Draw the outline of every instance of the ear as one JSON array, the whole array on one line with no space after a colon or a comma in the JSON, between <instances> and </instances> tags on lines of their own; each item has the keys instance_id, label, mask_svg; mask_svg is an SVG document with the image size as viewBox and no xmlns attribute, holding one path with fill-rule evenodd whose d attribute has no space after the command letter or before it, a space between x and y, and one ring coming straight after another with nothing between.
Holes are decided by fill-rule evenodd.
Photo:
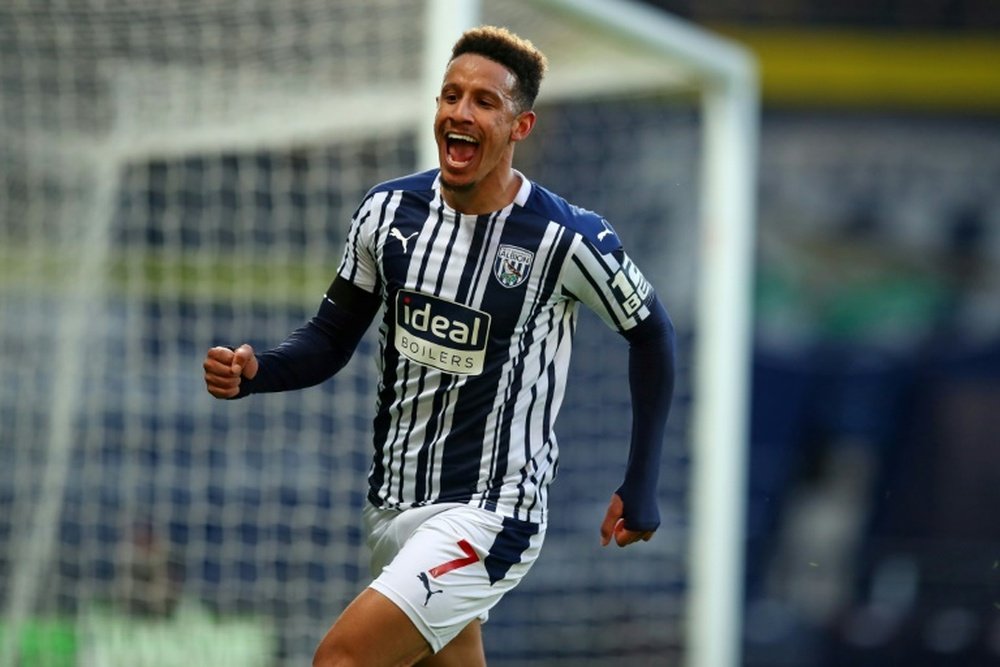
<instances>
[{"instance_id":1,"label":"ear","mask_svg":"<svg viewBox=\"0 0 1000 667\"><path fill-rule=\"evenodd\" d=\"M512 142L517 142L526 138L530 133L536 121L536 115L534 111L529 110L520 113L515 120L512 128L510 137Z\"/></svg>"}]
</instances>

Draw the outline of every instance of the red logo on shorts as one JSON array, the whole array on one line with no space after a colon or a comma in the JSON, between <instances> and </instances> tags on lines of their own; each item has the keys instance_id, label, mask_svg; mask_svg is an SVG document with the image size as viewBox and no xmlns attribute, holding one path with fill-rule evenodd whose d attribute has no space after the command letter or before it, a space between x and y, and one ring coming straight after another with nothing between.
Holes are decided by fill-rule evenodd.
<instances>
[{"instance_id":1,"label":"red logo on shorts","mask_svg":"<svg viewBox=\"0 0 1000 667\"><path fill-rule=\"evenodd\" d=\"M430 569L429 574L436 578L441 576L449 572L475 563L480 560L478 555L473 548L465 539L457 541L458 546L466 556L449 561Z\"/></svg>"},{"instance_id":2,"label":"red logo on shorts","mask_svg":"<svg viewBox=\"0 0 1000 667\"><path fill-rule=\"evenodd\" d=\"M475 563L480 560L479 556L469 542L463 539L458 541L457 545L466 556L448 561L432 568L427 573L421 572L417 575L427 591L427 595L424 605L425 607L433 594L444 592L439 589L431 589L428 573L432 577L437 578L449 572Z\"/></svg>"}]
</instances>

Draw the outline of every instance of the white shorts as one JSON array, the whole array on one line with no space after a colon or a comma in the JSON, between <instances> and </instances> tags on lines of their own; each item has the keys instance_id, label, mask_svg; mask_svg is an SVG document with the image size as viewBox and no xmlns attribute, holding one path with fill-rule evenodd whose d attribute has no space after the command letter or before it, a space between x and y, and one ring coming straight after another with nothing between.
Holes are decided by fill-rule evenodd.
<instances>
[{"instance_id":1,"label":"white shorts","mask_svg":"<svg viewBox=\"0 0 1000 667\"><path fill-rule=\"evenodd\" d=\"M493 512L461 504L435 504L403 511L365 506L363 516L371 550L372 588L386 596L403 610L437 653L473 619L486 620L490 609L519 582L538 556L544 537L544 526L502 517Z\"/></svg>"}]
</instances>

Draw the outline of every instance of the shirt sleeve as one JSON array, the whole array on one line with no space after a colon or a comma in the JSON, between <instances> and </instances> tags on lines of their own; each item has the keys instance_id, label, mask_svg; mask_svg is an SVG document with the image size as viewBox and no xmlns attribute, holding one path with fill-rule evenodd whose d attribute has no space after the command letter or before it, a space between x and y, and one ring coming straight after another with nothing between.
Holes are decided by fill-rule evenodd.
<instances>
[{"instance_id":1,"label":"shirt sleeve","mask_svg":"<svg viewBox=\"0 0 1000 667\"><path fill-rule=\"evenodd\" d=\"M672 323L661 303L655 297L650 305L651 315L623 335L629 340L628 374L632 407L632 423L631 442L624 480L616 492L623 501L625 526L630 530L639 531L655 530L659 526L660 518L657 502L657 490L665 429L674 391L675 371L675 335Z\"/></svg>"},{"instance_id":2,"label":"shirt sleeve","mask_svg":"<svg viewBox=\"0 0 1000 667\"><path fill-rule=\"evenodd\" d=\"M377 241L378 221L384 214L384 210L388 203L388 196L385 192L368 195L353 216L337 276L367 292L375 292L379 283L378 260L375 250L381 246Z\"/></svg>"},{"instance_id":3,"label":"shirt sleeve","mask_svg":"<svg viewBox=\"0 0 1000 667\"><path fill-rule=\"evenodd\" d=\"M564 270L563 281L564 290L591 309L610 327L620 333L628 331L650 316L652 303L655 297L653 289L636 264L619 244L607 251L600 250L585 237L581 237L574 245Z\"/></svg>"},{"instance_id":4,"label":"shirt sleeve","mask_svg":"<svg viewBox=\"0 0 1000 667\"><path fill-rule=\"evenodd\" d=\"M233 398L241 398L250 394L286 391L310 387L325 381L346 365L371 322L379 304L377 297L337 277L328 290L315 316L288 336L279 346L256 355L259 364L257 373L253 379L244 378L240 386L240 392Z\"/></svg>"},{"instance_id":5,"label":"shirt sleeve","mask_svg":"<svg viewBox=\"0 0 1000 667\"><path fill-rule=\"evenodd\" d=\"M279 346L256 355L259 363L258 373L252 380L243 379L237 399L251 394L285 391L309 387L323 382L346 365L371 322L380 304L378 294L379 276L374 248L379 247L372 241L376 228L374 212L384 203L385 195L369 194L353 215L340 267L315 316L288 336Z\"/></svg>"},{"instance_id":6,"label":"shirt sleeve","mask_svg":"<svg viewBox=\"0 0 1000 667\"><path fill-rule=\"evenodd\" d=\"M601 246L582 236L571 253L564 271L564 290L594 311L608 326L622 334L629 342L628 374L632 409L632 426L629 453L623 482L616 491L623 502L623 516L626 528L635 531L654 531L661 523L656 499L663 440L674 388L674 332L672 323L651 285L614 236L612 243ZM604 222L605 228L613 235L613 230Z\"/></svg>"}]
</instances>

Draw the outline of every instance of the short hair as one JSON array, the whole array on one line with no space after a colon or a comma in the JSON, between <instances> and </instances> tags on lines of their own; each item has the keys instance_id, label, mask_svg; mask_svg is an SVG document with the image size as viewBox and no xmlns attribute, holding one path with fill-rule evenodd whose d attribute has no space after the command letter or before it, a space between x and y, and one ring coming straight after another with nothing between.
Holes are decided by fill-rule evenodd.
<instances>
[{"instance_id":1,"label":"short hair","mask_svg":"<svg viewBox=\"0 0 1000 667\"><path fill-rule=\"evenodd\" d=\"M514 90L515 102L521 111L531 109L538 94L541 82L547 68L547 57L529 41L502 27L490 26L481 26L465 31L452 48L451 61L464 54L477 54L501 64L514 74L517 82Z\"/></svg>"}]
</instances>

